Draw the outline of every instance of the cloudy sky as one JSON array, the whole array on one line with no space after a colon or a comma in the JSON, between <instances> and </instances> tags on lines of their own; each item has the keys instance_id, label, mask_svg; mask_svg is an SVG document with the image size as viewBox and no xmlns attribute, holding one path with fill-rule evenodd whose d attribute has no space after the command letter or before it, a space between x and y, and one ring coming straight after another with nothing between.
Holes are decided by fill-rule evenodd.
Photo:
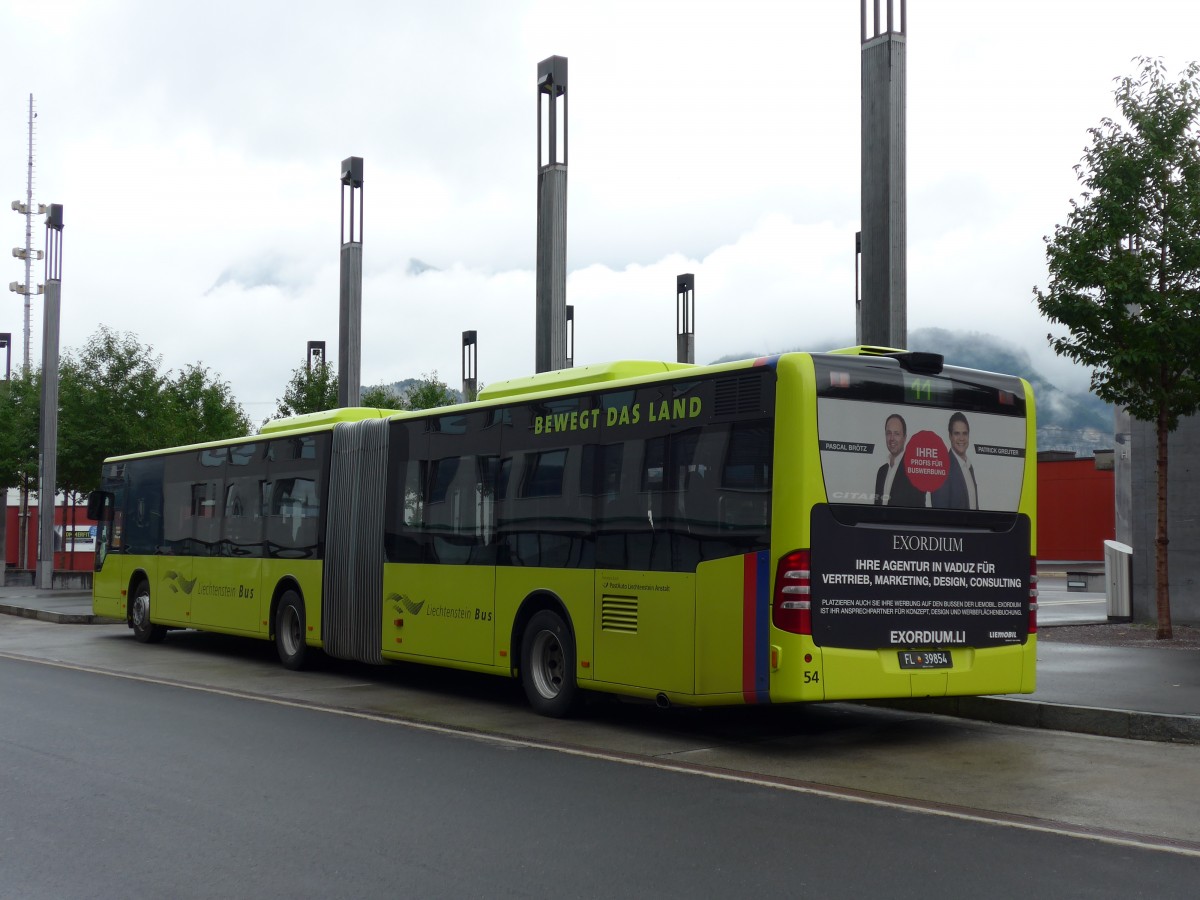
<instances>
[{"instance_id":1,"label":"cloudy sky","mask_svg":"<svg viewBox=\"0 0 1200 900\"><path fill-rule=\"evenodd\" d=\"M416 2L81 2L0 0L0 175L7 246L24 244L24 220L8 204L25 197L28 96L37 109L34 202L65 204L62 345L77 348L103 323L152 345L171 369L199 361L226 380L255 422L269 415L310 339L338 347L339 161L353 154L365 158L363 384L387 382L434 371L458 386L462 330L479 330L479 378L486 383L533 372L537 62L555 53L569 58L568 302L577 310L576 363L674 356L676 274L696 273L696 359L838 345L854 338L854 232L859 229L860 0ZM1050 355L1030 289L1045 282L1043 237L1066 217L1089 127L1114 111L1112 78L1134 72L1133 56L1162 56L1173 75L1196 56L1200 10L1184 1L907 0L909 331L932 326L991 333L1028 350L1035 365L1069 387L1084 387L1087 377ZM5 291L0 322L21 347L22 298ZM22 264L5 250L3 285L23 277ZM40 305L34 304L33 357L40 360Z\"/></svg>"}]
</instances>

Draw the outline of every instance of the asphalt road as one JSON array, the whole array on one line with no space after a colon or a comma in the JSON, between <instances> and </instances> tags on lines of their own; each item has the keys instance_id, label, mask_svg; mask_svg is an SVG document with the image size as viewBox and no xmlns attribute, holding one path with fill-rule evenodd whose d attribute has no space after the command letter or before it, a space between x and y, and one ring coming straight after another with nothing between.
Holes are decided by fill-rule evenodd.
<instances>
[{"instance_id":1,"label":"asphalt road","mask_svg":"<svg viewBox=\"0 0 1200 900\"><path fill-rule=\"evenodd\" d=\"M530 897L557 896L733 897L753 894L902 897L956 896L1193 897L1200 848L1168 840L1158 848L1107 830L1101 794L1120 785L1097 785L1093 828L990 812L971 796L971 779L961 778L963 745L954 722L850 710L851 725L818 716L780 752L778 719L667 717L615 705L602 708L591 722L554 724L586 745L403 721L351 700L332 707L278 689L306 676L265 667L258 654L199 635L202 654L185 640L155 648L113 646L154 652L155 665L187 670L187 686L163 683L160 677L56 659L39 662L0 653L0 898L312 896ZM851 762L843 781L879 785L875 771L890 748L907 757L914 741L924 745L930 781L942 781L960 802L913 802L912 797L844 786L836 791L798 777L838 751ZM728 765L718 746L727 741L792 767L788 778ZM334 668L310 676L346 696L372 686L364 670ZM681 766L669 754L638 752L646 742L679 741L684 731L713 751L689 750ZM491 704L527 719L503 681L482 679L496 689ZM217 668L264 689L250 694L214 684ZM1015 773L998 767L992 780L1009 785ZM625 750L603 747L623 733ZM454 706L454 685L441 695Z\"/></svg>"},{"instance_id":2,"label":"asphalt road","mask_svg":"<svg viewBox=\"0 0 1200 900\"><path fill-rule=\"evenodd\" d=\"M1106 593L1102 591L1077 591L1068 589L1068 579L1065 571L1056 567L1039 571L1038 588L1039 598L1038 621L1040 625L1054 625L1083 624L1107 621L1108 607Z\"/></svg>"}]
</instances>

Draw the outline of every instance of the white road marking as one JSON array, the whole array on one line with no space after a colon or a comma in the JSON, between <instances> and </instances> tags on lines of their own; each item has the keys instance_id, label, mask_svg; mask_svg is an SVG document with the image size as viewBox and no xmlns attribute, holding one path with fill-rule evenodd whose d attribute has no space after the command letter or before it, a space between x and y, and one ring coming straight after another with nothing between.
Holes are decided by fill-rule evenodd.
<instances>
[{"instance_id":1,"label":"white road marking","mask_svg":"<svg viewBox=\"0 0 1200 900\"><path fill-rule=\"evenodd\" d=\"M318 703L294 700L156 677L152 677L0 651L0 657L150 684L169 686L238 699L270 703L279 706L331 714L469 739L511 748L533 749L725 781L781 790L914 813L921 813L989 825L995 825L1122 846L1200 858L1200 844L1168 838L1113 831L1105 831L1018 815L983 810L973 811L932 801L920 801L786 778L731 771L695 764L569 745L548 741L491 734L460 727L434 724L393 716L328 706Z\"/></svg>"}]
</instances>

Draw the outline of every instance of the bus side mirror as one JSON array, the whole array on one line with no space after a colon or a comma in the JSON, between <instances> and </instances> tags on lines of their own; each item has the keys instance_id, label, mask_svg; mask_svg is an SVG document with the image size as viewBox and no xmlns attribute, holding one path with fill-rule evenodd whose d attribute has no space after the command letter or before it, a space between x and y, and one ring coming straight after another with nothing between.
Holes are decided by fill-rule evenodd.
<instances>
[{"instance_id":1,"label":"bus side mirror","mask_svg":"<svg viewBox=\"0 0 1200 900\"><path fill-rule=\"evenodd\" d=\"M102 520L106 504L110 501L113 496L111 493L97 490L90 493L88 497L87 506L87 514L89 519L97 522Z\"/></svg>"}]
</instances>

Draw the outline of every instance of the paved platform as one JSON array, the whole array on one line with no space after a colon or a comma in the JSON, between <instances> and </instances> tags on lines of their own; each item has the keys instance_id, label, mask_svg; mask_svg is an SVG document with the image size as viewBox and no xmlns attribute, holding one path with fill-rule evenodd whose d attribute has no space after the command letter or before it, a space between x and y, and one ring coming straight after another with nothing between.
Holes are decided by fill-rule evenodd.
<instances>
[{"instance_id":1,"label":"paved platform","mask_svg":"<svg viewBox=\"0 0 1200 900\"><path fill-rule=\"evenodd\" d=\"M41 590L28 586L0 586L0 613L25 617L61 624L111 624L116 620L95 616L92 611L91 591Z\"/></svg>"},{"instance_id":2,"label":"paved platform","mask_svg":"<svg viewBox=\"0 0 1200 900\"><path fill-rule=\"evenodd\" d=\"M1119 648L1073 644L1043 640L1038 647L1038 690L1032 695L994 697L932 698L917 700L880 701L879 705L1007 724L1142 740L1200 743L1200 652L1155 648ZM113 624L113 620L92 615L90 591L48 590L9 586L0 588L0 613L62 624ZM1041 629L1106 621L1103 595L1061 592L1051 583L1040 584ZM1056 600L1065 606L1061 612L1054 612Z\"/></svg>"}]
</instances>

